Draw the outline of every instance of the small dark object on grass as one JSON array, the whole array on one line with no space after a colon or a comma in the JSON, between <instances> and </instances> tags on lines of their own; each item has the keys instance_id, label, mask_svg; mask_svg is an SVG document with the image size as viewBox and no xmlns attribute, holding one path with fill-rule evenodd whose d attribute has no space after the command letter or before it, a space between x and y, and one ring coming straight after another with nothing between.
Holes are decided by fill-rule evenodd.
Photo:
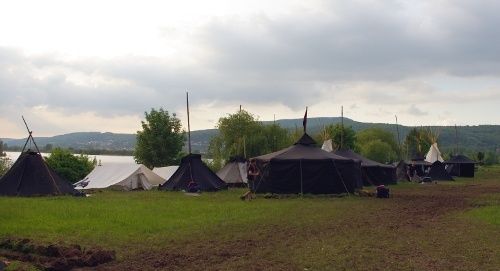
<instances>
[{"instance_id":1,"label":"small dark object on grass","mask_svg":"<svg viewBox=\"0 0 500 271\"><path fill-rule=\"evenodd\" d=\"M359 190L357 191L359 196L362 197L374 197L375 195L375 193L370 191L364 190Z\"/></svg>"},{"instance_id":2,"label":"small dark object on grass","mask_svg":"<svg viewBox=\"0 0 500 271\"><path fill-rule=\"evenodd\" d=\"M383 185L378 185L376 189L377 193L377 198L388 198L390 197L389 188L388 188Z\"/></svg>"}]
</instances>

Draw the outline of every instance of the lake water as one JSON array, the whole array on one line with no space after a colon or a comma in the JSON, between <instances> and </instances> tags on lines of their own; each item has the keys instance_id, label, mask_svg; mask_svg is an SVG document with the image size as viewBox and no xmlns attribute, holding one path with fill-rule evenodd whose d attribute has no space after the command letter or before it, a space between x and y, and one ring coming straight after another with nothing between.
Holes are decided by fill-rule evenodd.
<instances>
[{"instance_id":1,"label":"lake water","mask_svg":"<svg viewBox=\"0 0 500 271\"><path fill-rule=\"evenodd\" d=\"M111 163L112 163L136 164L133 158L133 156L124 156L102 155L88 155L90 159L96 158L96 160L102 164ZM20 153L21 152L10 152L6 151L7 157L11 159L14 162L19 157ZM50 156L50 153L41 153L43 157L44 156Z\"/></svg>"}]
</instances>

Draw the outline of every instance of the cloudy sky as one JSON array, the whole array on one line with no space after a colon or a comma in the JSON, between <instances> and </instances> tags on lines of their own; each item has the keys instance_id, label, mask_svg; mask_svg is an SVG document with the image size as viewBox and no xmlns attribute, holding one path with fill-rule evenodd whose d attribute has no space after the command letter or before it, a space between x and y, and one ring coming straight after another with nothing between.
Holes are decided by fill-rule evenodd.
<instances>
[{"instance_id":1,"label":"cloudy sky","mask_svg":"<svg viewBox=\"0 0 500 271\"><path fill-rule=\"evenodd\" d=\"M405 125L453 125L500 124L500 30L500 1L438 0L424 1L334 1L252 0L114 1L17 0L2 2L0 10L0 138L25 136L21 115L25 116L38 137L80 131L102 131L136 133L145 110L162 107L176 113L186 124L185 91L190 93L192 130L214 128L219 117L235 112L240 105L263 120L302 117L305 107L309 105L309 117L338 116L343 104L345 116L359 121L372 122L394 122L394 115Z\"/></svg>"}]
</instances>

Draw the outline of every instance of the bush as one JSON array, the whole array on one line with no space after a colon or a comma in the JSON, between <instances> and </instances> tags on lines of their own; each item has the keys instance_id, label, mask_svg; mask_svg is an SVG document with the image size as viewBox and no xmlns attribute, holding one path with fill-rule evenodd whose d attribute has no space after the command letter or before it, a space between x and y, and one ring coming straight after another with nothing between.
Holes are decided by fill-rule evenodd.
<instances>
[{"instance_id":1,"label":"bush","mask_svg":"<svg viewBox=\"0 0 500 271\"><path fill-rule=\"evenodd\" d=\"M3 176L10 168L12 164L12 162L9 158L5 157L0 157L0 176Z\"/></svg>"},{"instance_id":2,"label":"bush","mask_svg":"<svg viewBox=\"0 0 500 271\"><path fill-rule=\"evenodd\" d=\"M87 155L79 154L81 155L74 155L68 150L60 148L54 148L49 157L45 159L51 168L55 171L63 178L72 183L74 183L84 178L88 174L92 171L95 166L96 162L95 161L91 161Z\"/></svg>"}]
</instances>

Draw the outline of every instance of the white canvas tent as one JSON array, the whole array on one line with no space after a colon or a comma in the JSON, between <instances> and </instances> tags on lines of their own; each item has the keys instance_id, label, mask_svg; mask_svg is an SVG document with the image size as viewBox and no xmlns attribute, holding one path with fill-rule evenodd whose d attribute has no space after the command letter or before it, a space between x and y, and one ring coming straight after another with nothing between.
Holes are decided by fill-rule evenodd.
<instances>
[{"instance_id":1,"label":"white canvas tent","mask_svg":"<svg viewBox=\"0 0 500 271\"><path fill-rule=\"evenodd\" d=\"M230 161L221 169L216 173L218 177L222 179L226 183L230 185L242 185L248 183L247 166L246 159L239 157L235 157L230 159Z\"/></svg>"},{"instance_id":2,"label":"white canvas tent","mask_svg":"<svg viewBox=\"0 0 500 271\"><path fill-rule=\"evenodd\" d=\"M441 155L441 153L438 148L437 143L433 143L430 148L425 157L425 161L430 162L428 163L433 163L437 161L444 162L444 160Z\"/></svg>"},{"instance_id":3,"label":"white canvas tent","mask_svg":"<svg viewBox=\"0 0 500 271\"><path fill-rule=\"evenodd\" d=\"M153 168L153 172L160 176L161 177L165 180L168 180L175 172L179 167L180 166L165 166L167 167L163 167Z\"/></svg>"},{"instance_id":4,"label":"white canvas tent","mask_svg":"<svg viewBox=\"0 0 500 271\"><path fill-rule=\"evenodd\" d=\"M331 139L327 139L329 140L325 140L321 148L322 149L328 152L333 152L333 148L332 141Z\"/></svg>"},{"instance_id":5,"label":"white canvas tent","mask_svg":"<svg viewBox=\"0 0 500 271\"><path fill-rule=\"evenodd\" d=\"M155 186L157 186L165 181L165 180L143 165L139 164L128 164L111 163L100 166L98 166L83 179L75 184L75 188L80 189L90 189L107 188L113 186L125 190L130 190L141 189L148 190Z\"/></svg>"}]
</instances>

